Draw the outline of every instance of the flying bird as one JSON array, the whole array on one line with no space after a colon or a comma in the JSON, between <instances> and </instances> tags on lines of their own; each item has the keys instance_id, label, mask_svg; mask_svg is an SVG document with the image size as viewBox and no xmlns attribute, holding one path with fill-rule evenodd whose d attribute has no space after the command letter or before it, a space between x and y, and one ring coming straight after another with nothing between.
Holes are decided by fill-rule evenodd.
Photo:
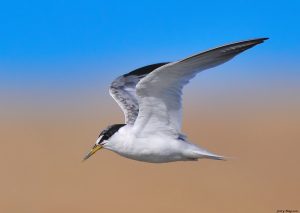
<instances>
[{"instance_id":1,"label":"flying bird","mask_svg":"<svg viewBox=\"0 0 300 213\"><path fill-rule=\"evenodd\" d=\"M206 159L223 160L224 157L213 153L190 142L186 135L181 132L182 116L182 105L181 100L183 87L198 73L204 70L212 68L228 61L240 53L259 44L264 42L267 38L258 38L229 44L196 54L181 60L174 62L153 64L134 70L115 79L111 84L109 90L110 94L118 104L123 111L125 116L125 124L115 124L109 126L101 132L90 152L85 156L84 161L99 150L103 148L110 150L124 157L140 161L155 163L163 163L177 161L194 161L200 159Z\"/></svg>"}]
</instances>

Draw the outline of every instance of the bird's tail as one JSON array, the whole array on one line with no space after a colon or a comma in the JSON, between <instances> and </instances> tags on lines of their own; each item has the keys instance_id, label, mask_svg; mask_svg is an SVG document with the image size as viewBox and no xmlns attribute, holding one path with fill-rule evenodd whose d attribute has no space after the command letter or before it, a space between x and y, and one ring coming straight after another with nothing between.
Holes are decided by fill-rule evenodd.
<instances>
[{"instance_id":1,"label":"bird's tail","mask_svg":"<svg viewBox=\"0 0 300 213\"><path fill-rule=\"evenodd\" d=\"M202 149L195 151L195 154L197 154L197 156L200 160L201 158L204 159L202 158L206 159L221 160L226 160L227 158L223 156L215 154L206 150Z\"/></svg>"}]
</instances>

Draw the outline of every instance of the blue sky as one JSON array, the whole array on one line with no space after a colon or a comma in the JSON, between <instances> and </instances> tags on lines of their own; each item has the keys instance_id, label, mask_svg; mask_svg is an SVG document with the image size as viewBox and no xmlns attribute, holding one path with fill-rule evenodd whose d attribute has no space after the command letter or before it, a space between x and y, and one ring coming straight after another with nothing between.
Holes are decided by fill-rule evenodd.
<instances>
[{"instance_id":1,"label":"blue sky","mask_svg":"<svg viewBox=\"0 0 300 213\"><path fill-rule=\"evenodd\" d=\"M266 43L239 60L234 66L241 66L248 60L257 66L263 66L268 69L266 73L270 72L272 67L276 68L277 72L281 72L280 67L288 65L292 68L287 72L296 73L299 67L300 45L300 17L299 13L300 3L296 0L283 1L273 0L260 1L256 0L206 1L187 0L183 1L160 1L156 0L138 1L112 1L46 0L42 1L32 0L28 1L12 0L2 2L0 9L0 70L2 78L2 85L27 86L31 85L42 86L55 82L62 85L73 84L83 81L88 81L97 77L110 80L117 75L143 65L164 61L176 60L197 52L226 43L257 37L271 37Z\"/></svg>"}]
</instances>

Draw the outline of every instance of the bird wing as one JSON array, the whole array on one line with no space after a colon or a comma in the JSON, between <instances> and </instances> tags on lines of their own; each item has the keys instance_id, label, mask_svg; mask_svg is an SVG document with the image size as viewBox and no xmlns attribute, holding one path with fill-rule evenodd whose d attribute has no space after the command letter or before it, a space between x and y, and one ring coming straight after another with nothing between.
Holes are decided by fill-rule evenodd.
<instances>
[{"instance_id":1,"label":"bird wing","mask_svg":"<svg viewBox=\"0 0 300 213\"><path fill-rule=\"evenodd\" d=\"M134 124L135 121L139 111L139 107L136 94L136 86L139 81L148 74L157 68L163 65L168 64L166 63L157 63L159 64L154 64L150 65L140 68L118 77L111 84L109 90L110 94L113 98L118 104L123 111L125 116L125 123L128 124Z\"/></svg>"},{"instance_id":2,"label":"bird wing","mask_svg":"<svg viewBox=\"0 0 300 213\"><path fill-rule=\"evenodd\" d=\"M146 132L152 134L150 133L168 132L168 134L173 133L176 135L180 134L181 129L182 109L181 103L182 89L197 73L206 69L212 68L228 61L240 53L254 46L263 42L267 38L260 38L230 44L219 47L191 56L182 60L164 65L158 68L149 74L136 85L136 93L138 97L139 107L139 111L138 116L134 124L134 128L137 134Z\"/></svg>"}]
</instances>

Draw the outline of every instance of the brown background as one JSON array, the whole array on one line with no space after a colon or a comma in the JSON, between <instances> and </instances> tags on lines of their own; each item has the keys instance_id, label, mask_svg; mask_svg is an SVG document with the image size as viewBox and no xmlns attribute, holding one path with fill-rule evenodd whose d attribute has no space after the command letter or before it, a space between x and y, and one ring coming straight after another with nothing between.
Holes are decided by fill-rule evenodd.
<instances>
[{"instance_id":1,"label":"brown background","mask_svg":"<svg viewBox=\"0 0 300 213\"><path fill-rule=\"evenodd\" d=\"M275 212L279 209L289 209L300 210L300 174L299 163L300 137L299 88L280 85L261 87L254 90L248 88L237 91L227 83L228 90L197 87L197 80L186 92L184 108L184 132L189 135L190 140L212 151L232 158L225 162L208 160L193 162L180 162L165 164L149 164L128 160L106 150L99 152L85 163L81 163L82 156L90 149L100 130L109 124L122 122L123 117L118 108L109 96L99 97L99 93L84 91L62 95L58 92L47 97L36 92L29 93L17 91L1 94L1 129L0 166L1 170L0 195L0 212L10 213L97 212L248 212ZM197 94L192 92L199 88Z\"/></svg>"}]
</instances>

